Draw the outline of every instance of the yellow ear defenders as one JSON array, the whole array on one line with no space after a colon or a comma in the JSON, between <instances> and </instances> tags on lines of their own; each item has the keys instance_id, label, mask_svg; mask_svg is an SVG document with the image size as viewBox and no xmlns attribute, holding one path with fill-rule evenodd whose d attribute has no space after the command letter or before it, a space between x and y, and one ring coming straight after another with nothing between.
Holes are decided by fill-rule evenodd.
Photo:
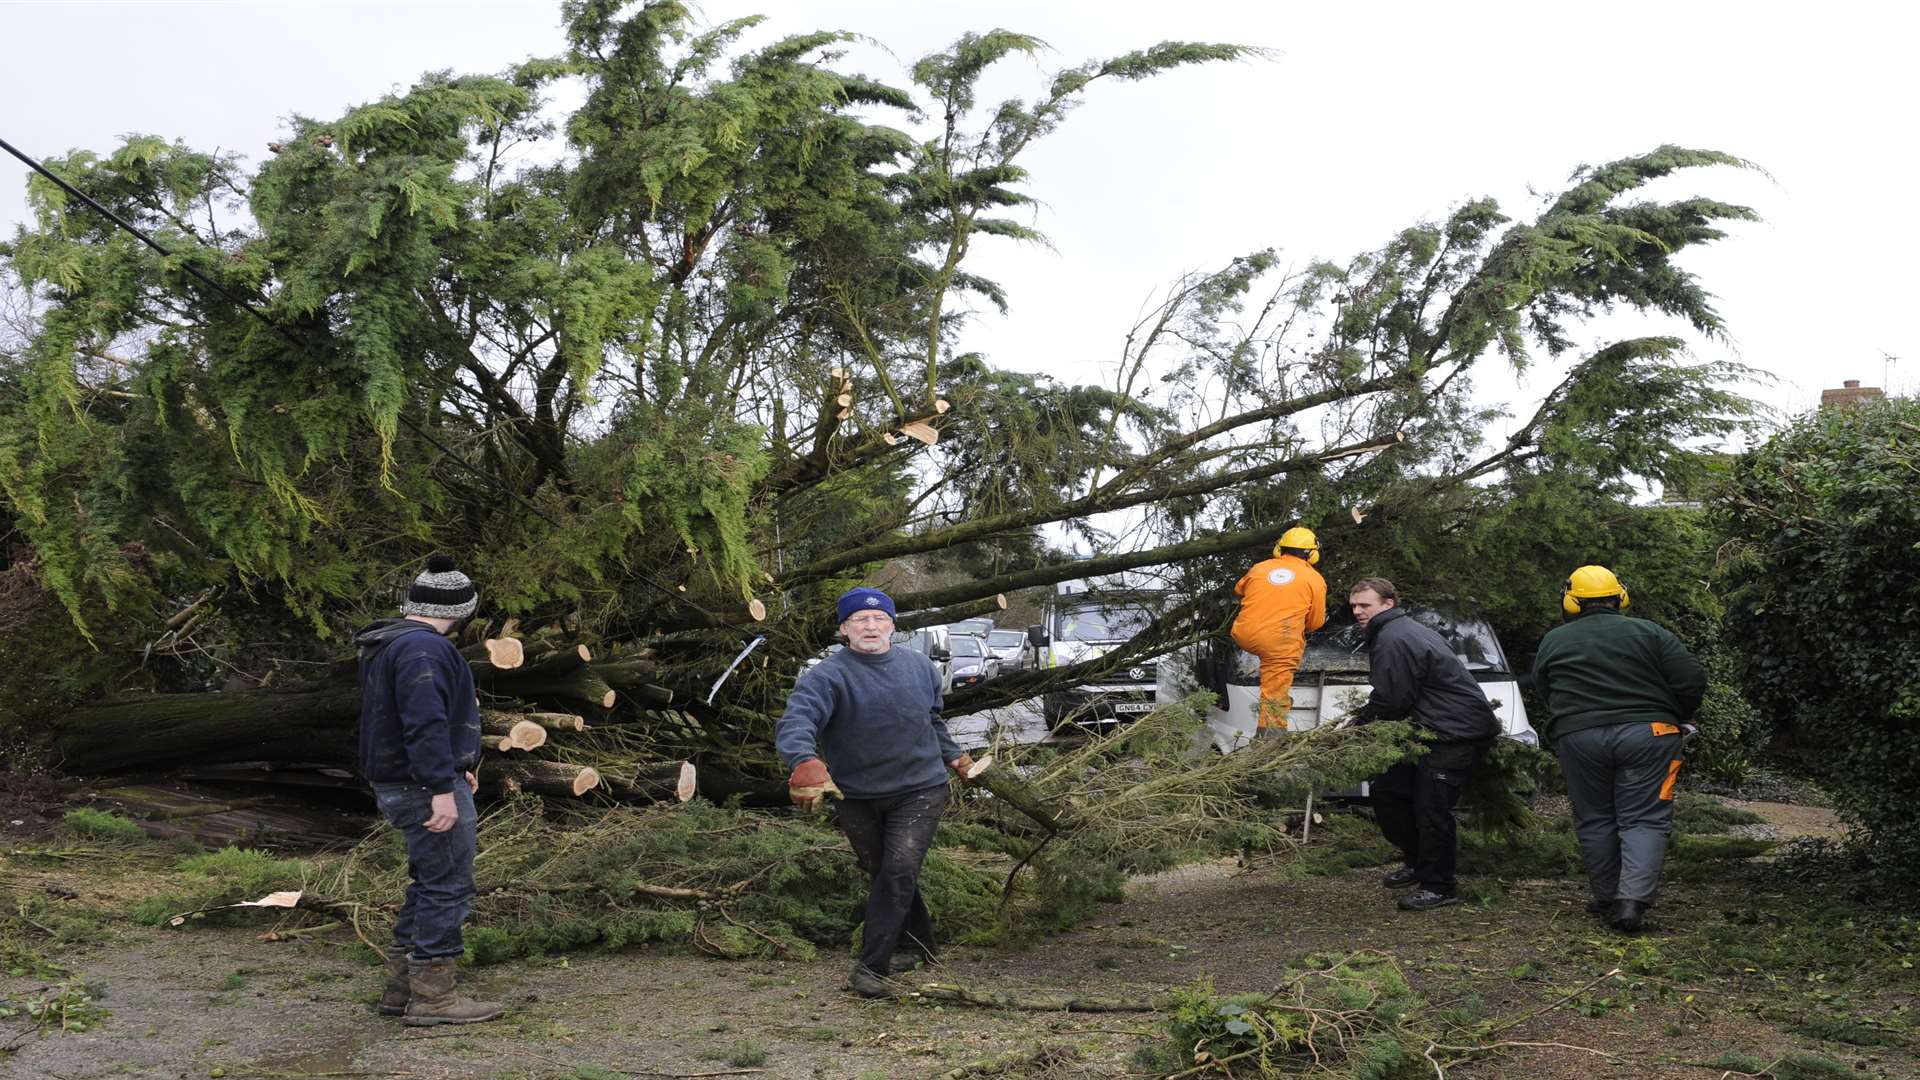
<instances>
[{"instance_id":1,"label":"yellow ear defenders","mask_svg":"<svg viewBox=\"0 0 1920 1080\"><path fill-rule=\"evenodd\" d=\"M1275 544L1272 555L1277 558L1287 549L1304 550L1308 552L1307 561L1310 565L1316 565L1320 560L1320 551L1316 535L1310 530L1304 527L1296 526L1286 531Z\"/></svg>"},{"instance_id":2,"label":"yellow ear defenders","mask_svg":"<svg viewBox=\"0 0 1920 1080\"><path fill-rule=\"evenodd\" d=\"M1619 597L1621 610L1629 606L1630 600L1628 592L1613 573L1605 567L1597 565L1586 565L1575 570L1566 581L1562 599L1563 612L1571 616L1578 616L1583 609L1579 601L1614 596Z\"/></svg>"}]
</instances>

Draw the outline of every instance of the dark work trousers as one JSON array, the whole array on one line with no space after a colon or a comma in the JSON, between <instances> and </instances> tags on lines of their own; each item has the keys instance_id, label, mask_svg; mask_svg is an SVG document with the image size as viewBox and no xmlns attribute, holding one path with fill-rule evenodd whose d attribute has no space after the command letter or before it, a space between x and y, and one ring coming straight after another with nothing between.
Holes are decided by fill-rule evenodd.
<instances>
[{"instance_id":1,"label":"dark work trousers","mask_svg":"<svg viewBox=\"0 0 1920 1080\"><path fill-rule=\"evenodd\" d=\"M1658 891L1672 827L1674 787L1681 764L1682 730L1674 723L1631 722L1573 731L1556 739L1556 751L1561 762L1593 898L1604 902L1625 899L1651 904Z\"/></svg>"},{"instance_id":2,"label":"dark work trousers","mask_svg":"<svg viewBox=\"0 0 1920 1080\"><path fill-rule=\"evenodd\" d=\"M935 947L932 920L916 883L948 798L948 787L944 784L883 798L842 800L835 805L836 816L871 883L865 914L860 963L870 971L886 978L896 948L914 949L932 957Z\"/></svg>"},{"instance_id":3,"label":"dark work trousers","mask_svg":"<svg viewBox=\"0 0 1920 1080\"><path fill-rule=\"evenodd\" d=\"M382 816L404 836L408 860L409 883L393 929L395 943L409 950L410 956L421 961L463 955L462 927L474 896L477 814L470 789L460 780L453 791L458 820L448 831L436 833L425 829L425 822L431 817L431 794L420 785L376 783L372 785Z\"/></svg>"},{"instance_id":4,"label":"dark work trousers","mask_svg":"<svg viewBox=\"0 0 1920 1080\"><path fill-rule=\"evenodd\" d=\"M1407 865L1415 871L1421 887L1441 895L1456 895L1457 831L1453 812L1471 772L1489 747L1488 741L1440 743L1416 760L1397 764L1369 784L1376 821L1386 839L1401 851Z\"/></svg>"}]
</instances>

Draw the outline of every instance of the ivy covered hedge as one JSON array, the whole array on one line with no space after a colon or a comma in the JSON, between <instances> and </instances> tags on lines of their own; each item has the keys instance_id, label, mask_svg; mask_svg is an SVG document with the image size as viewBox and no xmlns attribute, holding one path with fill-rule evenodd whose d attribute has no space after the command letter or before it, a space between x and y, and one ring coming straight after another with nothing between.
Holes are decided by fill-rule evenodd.
<instances>
[{"instance_id":1,"label":"ivy covered hedge","mask_svg":"<svg viewBox=\"0 0 1920 1080\"><path fill-rule=\"evenodd\" d=\"M1920 815L1913 798L1920 785L1920 400L1898 399L1810 414L1738 460L1720 504L1730 539L1723 570L1728 588L1727 635L1738 651L1749 698L1815 752L1807 755L1849 819L1863 828L1878 865L1891 876L1920 882Z\"/></svg>"}]
</instances>

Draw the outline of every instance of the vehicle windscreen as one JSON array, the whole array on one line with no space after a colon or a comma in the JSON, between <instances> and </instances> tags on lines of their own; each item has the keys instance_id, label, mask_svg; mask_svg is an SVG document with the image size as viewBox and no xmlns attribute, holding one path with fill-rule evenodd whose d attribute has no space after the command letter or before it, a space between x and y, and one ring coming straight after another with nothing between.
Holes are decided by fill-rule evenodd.
<instances>
[{"instance_id":1,"label":"vehicle windscreen","mask_svg":"<svg viewBox=\"0 0 1920 1080\"><path fill-rule=\"evenodd\" d=\"M961 635L957 635L950 638L949 642L950 652L953 657L979 657L985 654L984 644L979 638Z\"/></svg>"},{"instance_id":2,"label":"vehicle windscreen","mask_svg":"<svg viewBox=\"0 0 1920 1080\"><path fill-rule=\"evenodd\" d=\"M1019 647L1026 645L1027 637L1024 631L1006 630L997 630L991 632L988 637L989 645L994 648Z\"/></svg>"},{"instance_id":3,"label":"vehicle windscreen","mask_svg":"<svg viewBox=\"0 0 1920 1080\"><path fill-rule=\"evenodd\" d=\"M1510 669L1489 624L1480 617L1409 605L1408 615L1438 633L1471 672L1508 673ZM1349 614L1343 614L1309 637L1300 666L1302 670L1344 671L1365 671L1368 666L1364 632Z\"/></svg>"},{"instance_id":4,"label":"vehicle windscreen","mask_svg":"<svg viewBox=\"0 0 1920 1080\"><path fill-rule=\"evenodd\" d=\"M1152 620L1153 614L1144 607L1130 606L1076 608L1057 612L1055 618L1054 637L1065 640L1088 642L1124 641L1132 638L1144 630Z\"/></svg>"}]
</instances>

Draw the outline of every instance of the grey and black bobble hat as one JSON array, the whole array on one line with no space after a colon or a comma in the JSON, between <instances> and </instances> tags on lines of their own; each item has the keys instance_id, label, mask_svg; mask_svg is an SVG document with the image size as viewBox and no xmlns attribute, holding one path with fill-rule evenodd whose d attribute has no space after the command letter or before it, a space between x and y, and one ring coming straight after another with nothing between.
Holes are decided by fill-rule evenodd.
<instances>
[{"instance_id":1,"label":"grey and black bobble hat","mask_svg":"<svg viewBox=\"0 0 1920 1080\"><path fill-rule=\"evenodd\" d=\"M454 559L447 555L434 555L429 558L425 569L411 584L401 605L401 615L448 619L463 619L473 614L477 605L477 592L471 580L457 569Z\"/></svg>"}]
</instances>

